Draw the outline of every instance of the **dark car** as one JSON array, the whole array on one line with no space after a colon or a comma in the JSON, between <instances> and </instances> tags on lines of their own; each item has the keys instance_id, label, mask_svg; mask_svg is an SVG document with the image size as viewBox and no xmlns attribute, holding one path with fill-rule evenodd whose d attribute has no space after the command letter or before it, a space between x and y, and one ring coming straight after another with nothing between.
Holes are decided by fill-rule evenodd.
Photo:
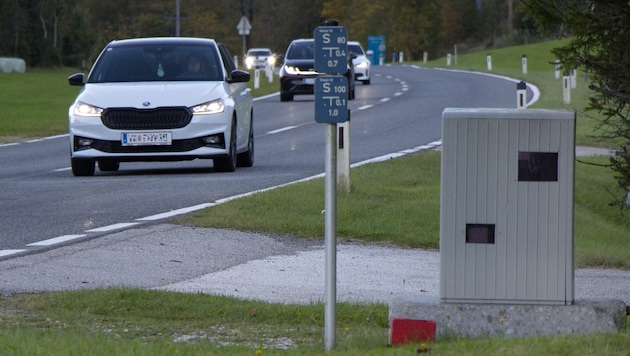
<instances>
[{"instance_id":1,"label":"dark car","mask_svg":"<svg viewBox=\"0 0 630 356\"><path fill-rule=\"evenodd\" d=\"M291 41L284 57L284 62L279 72L280 80L280 99L284 102L293 100L294 95L310 95L314 94L314 85L316 77L329 74L316 72L314 68L314 39L299 39ZM348 99L351 100L355 98L354 85L354 67L352 64L352 57L349 55L348 62L347 71L344 75L348 80L349 89Z\"/></svg>"}]
</instances>

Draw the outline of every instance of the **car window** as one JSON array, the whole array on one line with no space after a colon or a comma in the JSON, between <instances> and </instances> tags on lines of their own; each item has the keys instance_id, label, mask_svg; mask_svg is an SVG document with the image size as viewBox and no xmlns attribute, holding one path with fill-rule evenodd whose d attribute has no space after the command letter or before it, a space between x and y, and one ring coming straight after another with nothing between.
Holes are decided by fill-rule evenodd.
<instances>
[{"instance_id":1,"label":"car window","mask_svg":"<svg viewBox=\"0 0 630 356\"><path fill-rule=\"evenodd\" d=\"M348 46L349 52L354 53L357 55L364 55L364 52L360 45L350 44L348 44Z\"/></svg>"},{"instance_id":2,"label":"car window","mask_svg":"<svg viewBox=\"0 0 630 356\"><path fill-rule=\"evenodd\" d=\"M130 82L159 81L212 81L223 80L222 71L220 71L218 55L214 46L206 45L152 45L142 46L138 45L128 46L111 46L106 48L97 61L88 79L87 83Z\"/></svg>"},{"instance_id":3,"label":"car window","mask_svg":"<svg viewBox=\"0 0 630 356\"><path fill-rule=\"evenodd\" d=\"M231 78L231 74L236 68L231 55L230 54L227 48L221 43L218 44L221 56L225 65L225 69L228 77Z\"/></svg>"},{"instance_id":4,"label":"car window","mask_svg":"<svg viewBox=\"0 0 630 356\"><path fill-rule=\"evenodd\" d=\"M248 53L250 54L248 55L253 56L269 56L272 54L268 51L252 51Z\"/></svg>"},{"instance_id":5,"label":"car window","mask_svg":"<svg viewBox=\"0 0 630 356\"><path fill-rule=\"evenodd\" d=\"M294 42L290 47L287 54L287 59L314 59L314 42L310 41L304 41L300 42Z\"/></svg>"}]
</instances>

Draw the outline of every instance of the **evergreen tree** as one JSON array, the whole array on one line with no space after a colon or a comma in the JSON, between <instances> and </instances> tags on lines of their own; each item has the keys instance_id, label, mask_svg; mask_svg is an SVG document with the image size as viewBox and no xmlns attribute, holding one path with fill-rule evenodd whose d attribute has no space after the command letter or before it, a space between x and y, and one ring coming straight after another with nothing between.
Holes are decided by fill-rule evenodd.
<instances>
[{"instance_id":1,"label":"evergreen tree","mask_svg":"<svg viewBox=\"0 0 630 356\"><path fill-rule=\"evenodd\" d=\"M588 109L595 109L603 115L599 125L605 139L621 139L620 148L616 156L612 157L610 165L615 172L619 186L626 191L630 191L630 48L630 3L626 0L522 0L525 11L536 23L540 32L545 33L553 30L558 31L560 36L571 38L568 44L553 51L561 62L565 72L573 68L585 70L589 74L591 94ZM621 197L619 203L624 201L626 197Z\"/></svg>"}]
</instances>

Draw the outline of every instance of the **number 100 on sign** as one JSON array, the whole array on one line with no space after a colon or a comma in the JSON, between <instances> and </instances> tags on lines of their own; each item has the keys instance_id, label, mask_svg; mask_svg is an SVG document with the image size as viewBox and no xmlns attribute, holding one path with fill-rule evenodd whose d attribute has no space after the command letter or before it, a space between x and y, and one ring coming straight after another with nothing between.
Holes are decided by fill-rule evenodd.
<instances>
[{"instance_id":1,"label":"number 100 on sign","mask_svg":"<svg viewBox=\"0 0 630 356\"><path fill-rule=\"evenodd\" d=\"M316 77L314 90L315 98L315 120L319 123L341 123L347 121L347 107L348 87L347 78L343 76L337 76L333 77Z\"/></svg>"}]
</instances>

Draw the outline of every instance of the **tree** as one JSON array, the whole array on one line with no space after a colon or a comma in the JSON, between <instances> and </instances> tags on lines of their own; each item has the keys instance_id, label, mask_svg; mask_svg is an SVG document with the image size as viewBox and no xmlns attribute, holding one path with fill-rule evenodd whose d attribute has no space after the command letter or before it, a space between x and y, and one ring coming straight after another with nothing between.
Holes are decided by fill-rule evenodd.
<instances>
[{"instance_id":1,"label":"tree","mask_svg":"<svg viewBox=\"0 0 630 356\"><path fill-rule=\"evenodd\" d=\"M521 0L526 14L536 22L539 32L544 33L559 28L559 36L571 38L568 44L553 51L561 62L565 72L573 68L582 69L589 73L591 94L587 109L596 110L602 114L598 126L602 133L602 139L618 139L622 142L616 156L611 157L610 166L615 173L618 184L625 192L630 191L630 48L630 3L626 0ZM619 198L619 205L626 199Z\"/></svg>"}]
</instances>

